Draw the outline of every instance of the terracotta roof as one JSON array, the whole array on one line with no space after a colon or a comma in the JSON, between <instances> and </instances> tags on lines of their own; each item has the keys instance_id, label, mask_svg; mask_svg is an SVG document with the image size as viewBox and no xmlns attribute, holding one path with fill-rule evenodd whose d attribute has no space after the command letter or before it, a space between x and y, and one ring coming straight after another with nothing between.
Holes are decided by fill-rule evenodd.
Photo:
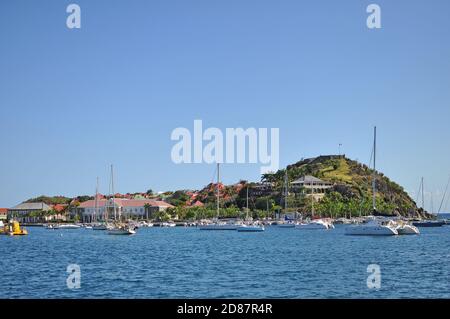
<instances>
[{"instance_id":1,"label":"terracotta roof","mask_svg":"<svg viewBox=\"0 0 450 319\"><path fill-rule=\"evenodd\" d=\"M8 209L6 208L0 208L0 213L5 214L7 213Z\"/></svg>"},{"instance_id":2,"label":"terracotta roof","mask_svg":"<svg viewBox=\"0 0 450 319\"><path fill-rule=\"evenodd\" d=\"M197 201L191 206L196 207L203 207L204 205L205 204L200 201Z\"/></svg>"},{"instance_id":3,"label":"terracotta roof","mask_svg":"<svg viewBox=\"0 0 450 319\"><path fill-rule=\"evenodd\" d=\"M65 210L68 205L64 204L55 204L57 205L53 205L53 209L58 212L61 212Z\"/></svg>"}]
</instances>

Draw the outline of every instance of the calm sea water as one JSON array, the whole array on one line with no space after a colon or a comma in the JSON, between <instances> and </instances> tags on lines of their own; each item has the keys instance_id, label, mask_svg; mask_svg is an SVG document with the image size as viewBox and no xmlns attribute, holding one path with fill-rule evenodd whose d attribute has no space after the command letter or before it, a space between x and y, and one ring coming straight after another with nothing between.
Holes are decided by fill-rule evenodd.
<instances>
[{"instance_id":1,"label":"calm sea water","mask_svg":"<svg viewBox=\"0 0 450 319\"><path fill-rule=\"evenodd\" d=\"M339 226L333 231L304 231L269 227L264 233L210 232L201 231L194 228L158 228L140 229L137 235L126 237L108 235L104 232L84 229L74 230L48 230L41 228L29 228L30 235L23 237L0 236L0 298L411 298L450 298L450 227L423 229L421 236L375 237L350 237L344 235L344 226ZM68 264L78 264L81 268L81 288L74 290L68 289L66 283ZM367 288L368 264L378 264L381 268L381 290L371 290Z\"/></svg>"}]
</instances>

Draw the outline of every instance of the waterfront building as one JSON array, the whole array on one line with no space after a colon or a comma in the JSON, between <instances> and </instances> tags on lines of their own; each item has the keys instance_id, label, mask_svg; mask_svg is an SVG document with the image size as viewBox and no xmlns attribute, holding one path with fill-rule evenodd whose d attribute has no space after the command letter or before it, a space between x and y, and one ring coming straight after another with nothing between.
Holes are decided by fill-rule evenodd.
<instances>
[{"instance_id":1,"label":"waterfront building","mask_svg":"<svg viewBox=\"0 0 450 319\"><path fill-rule=\"evenodd\" d=\"M0 208L0 220L5 221L3 220L7 220L7 213L8 209L6 208Z\"/></svg>"},{"instance_id":2,"label":"waterfront building","mask_svg":"<svg viewBox=\"0 0 450 319\"><path fill-rule=\"evenodd\" d=\"M112 199L98 198L97 201L94 199L83 202L76 208L78 213L80 213L83 222L88 222L104 220L108 217L108 219L113 219L119 215L125 218L137 219L152 218L155 213L163 211L174 206L163 201L144 199L134 199L118 198ZM113 215L115 211L116 216Z\"/></svg>"},{"instance_id":3,"label":"waterfront building","mask_svg":"<svg viewBox=\"0 0 450 319\"><path fill-rule=\"evenodd\" d=\"M30 203L22 203L13 207L9 209L7 214L9 218L13 218L22 223L26 223L41 222L46 221L49 217L45 215L52 210L52 207L42 202L34 202Z\"/></svg>"}]
</instances>

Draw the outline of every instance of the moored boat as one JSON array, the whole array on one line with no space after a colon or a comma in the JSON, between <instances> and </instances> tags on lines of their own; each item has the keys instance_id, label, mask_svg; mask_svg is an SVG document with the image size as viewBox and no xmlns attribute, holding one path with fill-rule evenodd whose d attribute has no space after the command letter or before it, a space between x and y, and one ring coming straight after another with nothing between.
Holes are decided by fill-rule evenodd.
<instances>
[{"instance_id":1,"label":"moored boat","mask_svg":"<svg viewBox=\"0 0 450 319\"><path fill-rule=\"evenodd\" d=\"M107 230L107 225L103 223L101 224L95 224L92 226L92 230Z\"/></svg>"},{"instance_id":2,"label":"moored boat","mask_svg":"<svg viewBox=\"0 0 450 319\"><path fill-rule=\"evenodd\" d=\"M398 231L394 225L388 221L384 221L379 219L373 218L365 223L358 225L348 226L345 231L345 235L366 236L389 236L398 235Z\"/></svg>"},{"instance_id":3,"label":"moored boat","mask_svg":"<svg viewBox=\"0 0 450 319\"><path fill-rule=\"evenodd\" d=\"M265 227L262 225L244 225L246 224L239 226L237 229L238 232L263 232L265 231Z\"/></svg>"},{"instance_id":4,"label":"moored boat","mask_svg":"<svg viewBox=\"0 0 450 319\"><path fill-rule=\"evenodd\" d=\"M433 220L424 220L420 221L416 221L412 223L415 227L420 227L418 228L425 227L440 227L444 225L445 225L445 221Z\"/></svg>"},{"instance_id":5,"label":"moored boat","mask_svg":"<svg viewBox=\"0 0 450 319\"><path fill-rule=\"evenodd\" d=\"M220 209L220 186L219 188L220 182L220 165L218 162L217 167L217 183L216 198L217 210L216 221L212 223L208 224L201 225L197 228L200 230L211 231L218 230L222 231L229 230L237 230L238 226L240 225L224 223L219 221Z\"/></svg>"},{"instance_id":6,"label":"moored boat","mask_svg":"<svg viewBox=\"0 0 450 319\"><path fill-rule=\"evenodd\" d=\"M304 230L323 230L334 229L334 225L332 223L322 219L316 219L318 220L313 220L305 223L303 222L295 225L295 229Z\"/></svg>"},{"instance_id":7,"label":"moored boat","mask_svg":"<svg viewBox=\"0 0 450 319\"><path fill-rule=\"evenodd\" d=\"M129 225L115 225L115 226L108 230L108 234L111 235L131 235L136 234L136 231L128 226Z\"/></svg>"}]
</instances>

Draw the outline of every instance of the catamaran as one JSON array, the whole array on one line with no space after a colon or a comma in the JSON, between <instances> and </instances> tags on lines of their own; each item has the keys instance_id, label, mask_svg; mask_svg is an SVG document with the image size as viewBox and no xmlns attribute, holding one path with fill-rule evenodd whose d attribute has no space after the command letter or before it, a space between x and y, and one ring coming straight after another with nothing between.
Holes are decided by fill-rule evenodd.
<instances>
[{"instance_id":1,"label":"catamaran","mask_svg":"<svg viewBox=\"0 0 450 319\"><path fill-rule=\"evenodd\" d=\"M357 225L346 227L346 235L375 236L386 236L399 235L395 225L392 222L370 216L365 223ZM373 159L373 171L372 182L373 204L373 211L376 212L376 146L376 127L374 127Z\"/></svg>"},{"instance_id":2,"label":"catamaran","mask_svg":"<svg viewBox=\"0 0 450 319\"><path fill-rule=\"evenodd\" d=\"M236 230L240 226L235 224L230 224L223 222L219 222L220 210L220 165L218 162L217 167L217 185L216 196L217 212L216 219L213 223L209 224L202 225L198 227L201 230L224 230L222 231L229 230Z\"/></svg>"},{"instance_id":3,"label":"catamaran","mask_svg":"<svg viewBox=\"0 0 450 319\"><path fill-rule=\"evenodd\" d=\"M114 191L114 184L113 167L111 164L111 182L112 198L112 202L115 221L112 225L107 227L108 231L106 232L110 235L132 235L136 233L136 232L130 225L121 222L121 214L120 209L118 213L116 210L116 207ZM117 221L117 217L118 215L118 219Z\"/></svg>"}]
</instances>

